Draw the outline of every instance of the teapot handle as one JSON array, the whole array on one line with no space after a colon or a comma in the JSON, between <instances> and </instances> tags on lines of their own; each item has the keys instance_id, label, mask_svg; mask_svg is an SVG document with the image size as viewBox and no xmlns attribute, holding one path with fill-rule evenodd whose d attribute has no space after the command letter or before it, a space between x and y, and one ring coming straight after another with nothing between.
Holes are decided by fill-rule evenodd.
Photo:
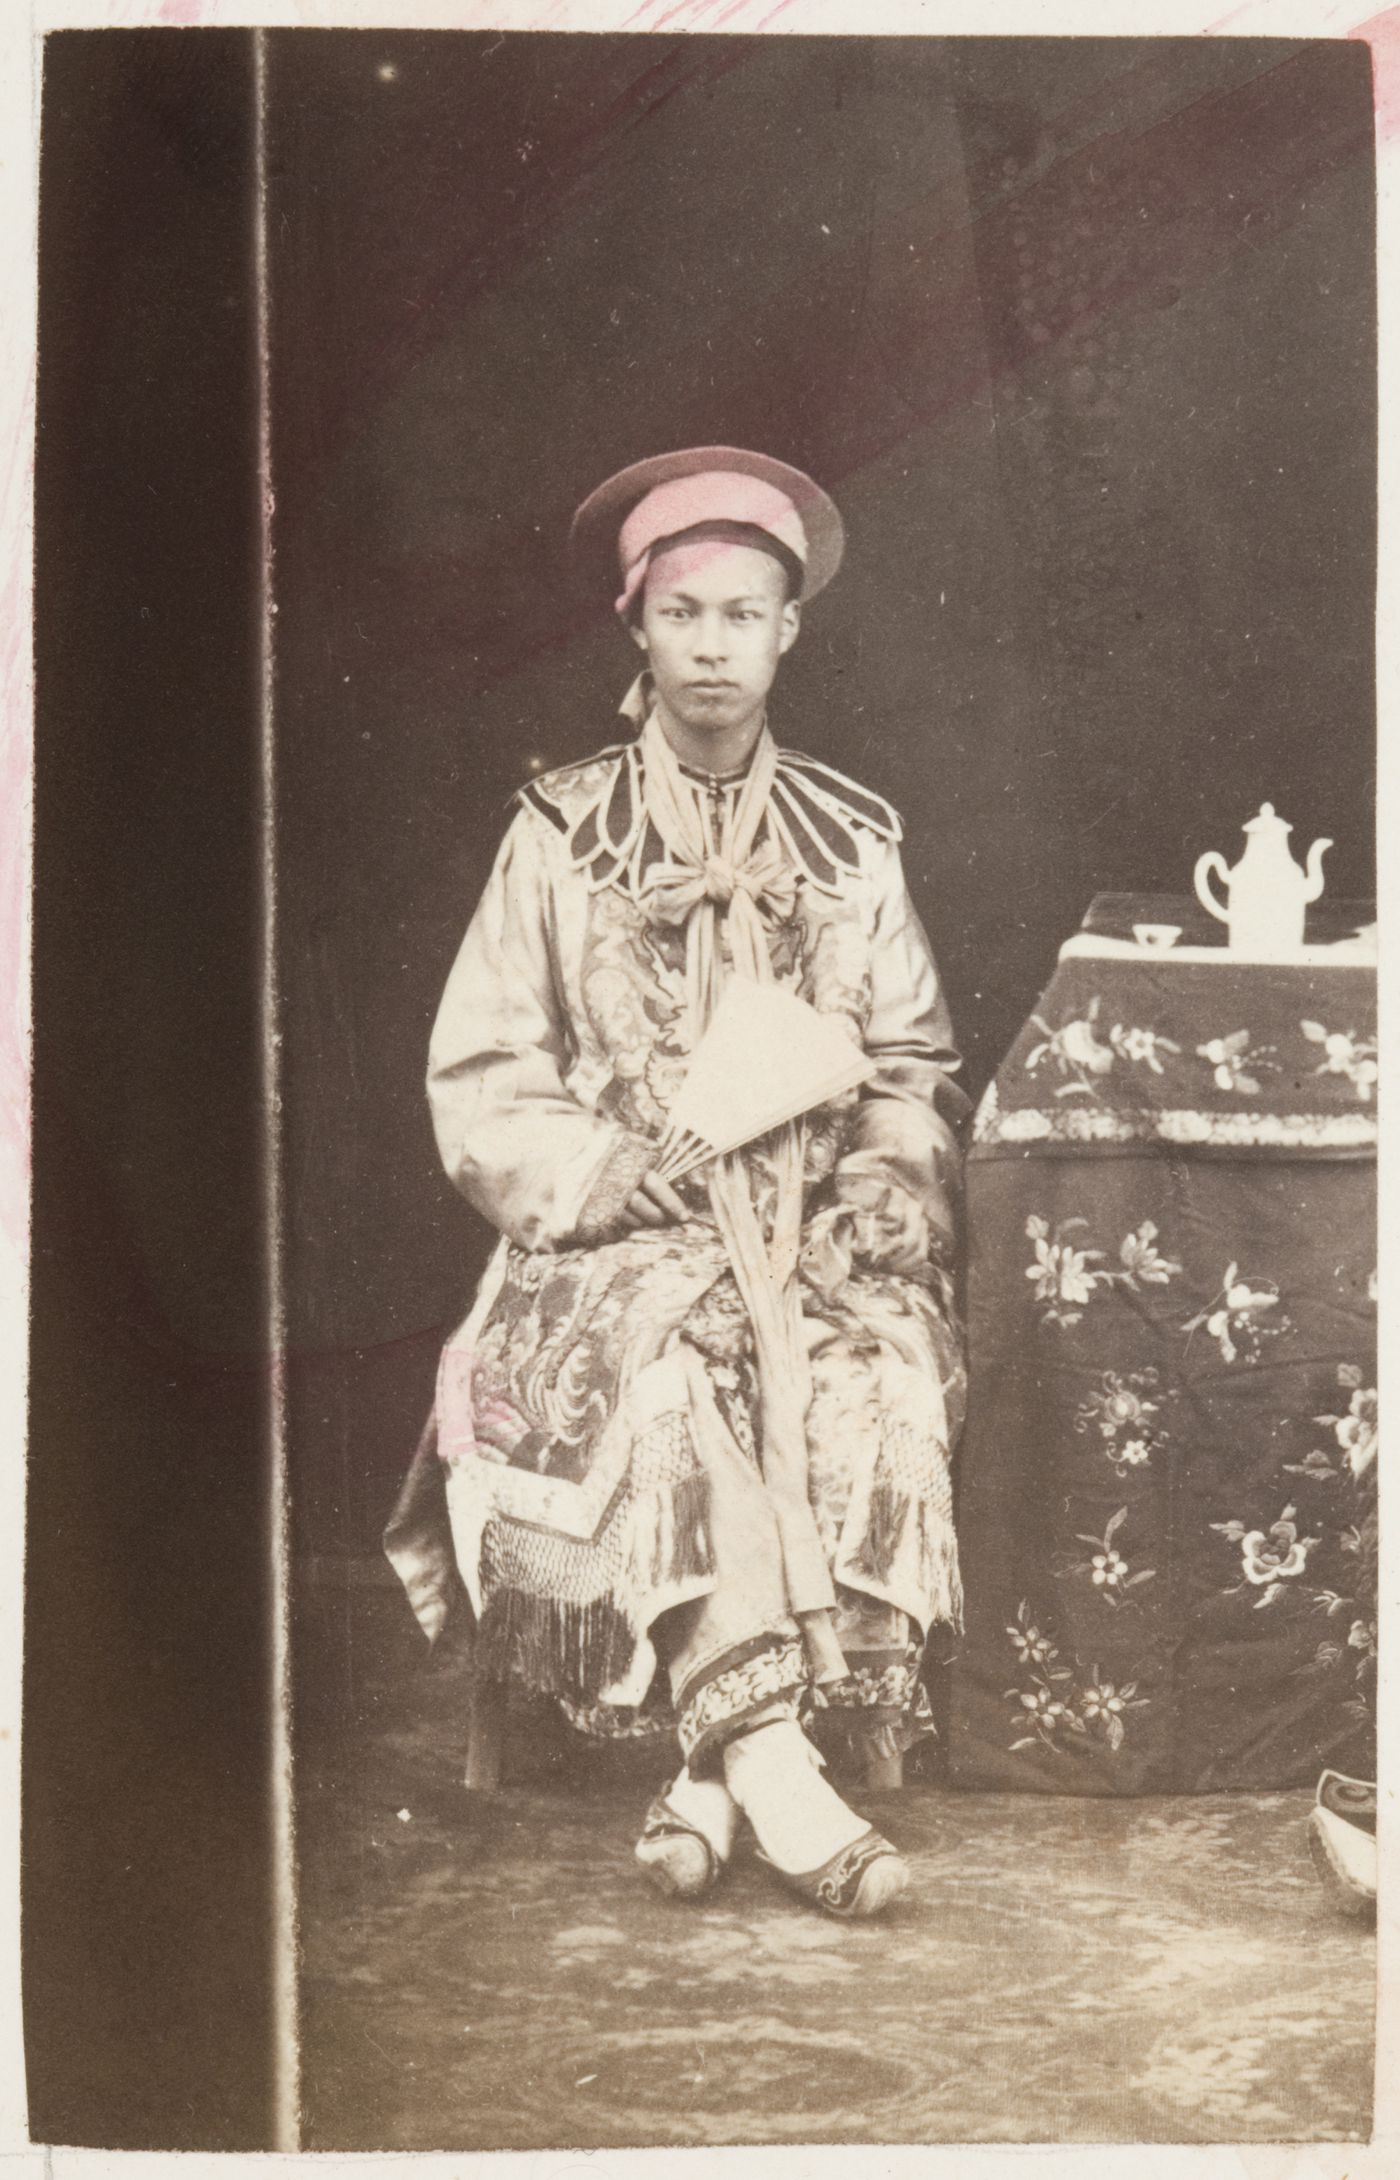
<instances>
[{"instance_id":1,"label":"teapot handle","mask_svg":"<svg viewBox=\"0 0 1400 2180\"><path fill-rule=\"evenodd\" d=\"M1202 905L1218 920L1229 923L1229 910L1218 901L1209 884L1210 872L1217 870L1228 886L1230 872L1223 856L1219 851L1207 851L1197 861L1194 874L1195 891Z\"/></svg>"}]
</instances>

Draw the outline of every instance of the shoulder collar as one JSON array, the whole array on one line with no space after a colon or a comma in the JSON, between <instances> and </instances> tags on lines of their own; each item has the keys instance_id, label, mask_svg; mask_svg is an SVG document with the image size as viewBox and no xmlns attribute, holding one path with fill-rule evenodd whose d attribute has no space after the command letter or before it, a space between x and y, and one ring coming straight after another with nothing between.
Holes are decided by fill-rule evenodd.
<instances>
[{"instance_id":1,"label":"shoulder collar","mask_svg":"<svg viewBox=\"0 0 1400 2180\"><path fill-rule=\"evenodd\" d=\"M603 886L615 879L630 859L644 829L645 813L641 790L641 763L639 746L631 741L604 749L588 759L546 773L519 791L516 800L535 809L567 837L569 858L575 868L588 873L591 885Z\"/></svg>"},{"instance_id":2,"label":"shoulder collar","mask_svg":"<svg viewBox=\"0 0 1400 2180\"><path fill-rule=\"evenodd\" d=\"M770 817L795 866L821 891L838 891L842 878L860 870L859 832L864 831L895 845L902 839L902 823L891 805L837 772L802 753L784 750L779 753L778 771L770 797Z\"/></svg>"},{"instance_id":3,"label":"shoulder collar","mask_svg":"<svg viewBox=\"0 0 1400 2180\"><path fill-rule=\"evenodd\" d=\"M638 876L652 861L664 858L662 843L646 817L640 744L631 740L540 776L519 791L516 800L535 809L566 837L570 862L597 888ZM834 894L861 869L859 835L862 831L895 845L903 838L900 817L888 802L823 764L799 752L781 750L766 819L793 868L818 890Z\"/></svg>"},{"instance_id":4,"label":"shoulder collar","mask_svg":"<svg viewBox=\"0 0 1400 2180\"><path fill-rule=\"evenodd\" d=\"M537 776L514 793L513 801L532 807L559 829L566 832L586 808L594 806L607 795L620 762L626 759L631 743L618 743L599 750L587 757L554 768Z\"/></svg>"}]
</instances>

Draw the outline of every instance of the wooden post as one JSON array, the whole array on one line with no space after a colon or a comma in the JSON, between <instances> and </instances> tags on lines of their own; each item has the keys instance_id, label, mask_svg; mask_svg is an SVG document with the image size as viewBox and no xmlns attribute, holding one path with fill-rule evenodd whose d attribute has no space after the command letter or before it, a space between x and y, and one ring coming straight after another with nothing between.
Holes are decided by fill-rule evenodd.
<instances>
[{"instance_id":1,"label":"wooden post","mask_svg":"<svg viewBox=\"0 0 1400 2180\"><path fill-rule=\"evenodd\" d=\"M903 1754L898 1753L888 1757L872 1755L867 1758L865 1785L872 1791L895 1791L903 1788Z\"/></svg>"},{"instance_id":2,"label":"wooden post","mask_svg":"<svg viewBox=\"0 0 1400 2180\"><path fill-rule=\"evenodd\" d=\"M489 1793L498 1789L503 1733L506 1710L506 1690L500 1683L478 1679L474 1685L470 1720L464 1785L468 1790Z\"/></svg>"}]
</instances>

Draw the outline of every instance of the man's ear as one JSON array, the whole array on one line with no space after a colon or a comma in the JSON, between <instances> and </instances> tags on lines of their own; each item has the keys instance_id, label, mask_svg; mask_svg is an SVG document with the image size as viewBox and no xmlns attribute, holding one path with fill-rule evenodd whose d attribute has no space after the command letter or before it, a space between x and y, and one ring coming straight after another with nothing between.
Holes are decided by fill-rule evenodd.
<instances>
[{"instance_id":1,"label":"man's ear","mask_svg":"<svg viewBox=\"0 0 1400 2180\"><path fill-rule=\"evenodd\" d=\"M794 645L800 632L801 610L800 601L790 598L783 606L781 615L779 653L784 654Z\"/></svg>"},{"instance_id":2,"label":"man's ear","mask_svg":"<svg viewBox=\"0 0 1400 2180\"><path fill-rule=\"evenodd\" d=\"M639 621L629 620L624 624L633 640L641 650L645 652L649 650L648 641L644 630Z\"/></svg>"}]
</instances>

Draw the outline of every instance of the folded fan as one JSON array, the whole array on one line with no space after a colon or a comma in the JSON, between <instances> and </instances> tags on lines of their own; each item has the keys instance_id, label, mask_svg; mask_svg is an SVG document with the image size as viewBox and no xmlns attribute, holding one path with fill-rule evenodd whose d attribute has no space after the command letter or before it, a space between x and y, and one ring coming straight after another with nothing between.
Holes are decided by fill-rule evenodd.
<instances>
[{"instance_id":1,"label":"folded fan","mask_svg":"<svg viewBox=\"0 0 1400 2180\"><path fill-rule=\"evenodd\" d=\"M854 1042L840 1018L822 1014L785 988L736 977L728 982L709 1025L692 1054L689 1070L671 1111L656 1170L672 1181L719 1155L738 1148L865 1081L876 1071L875 1064Z\"/></svg>"}]
</instances>

